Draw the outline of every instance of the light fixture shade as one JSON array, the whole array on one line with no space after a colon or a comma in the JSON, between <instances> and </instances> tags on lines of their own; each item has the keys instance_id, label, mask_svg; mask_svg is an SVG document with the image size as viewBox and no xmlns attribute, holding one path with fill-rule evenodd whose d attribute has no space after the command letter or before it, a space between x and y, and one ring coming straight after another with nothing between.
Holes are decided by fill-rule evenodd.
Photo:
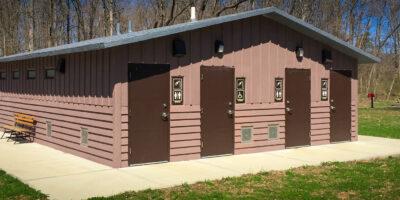
<instances>
[{"instance_id":1,"label":"light fixture shade","mask_svg":"<svg viewBox=\"0 0 400 200\"><path fill-rule=\"evenodd\" d=\"M177 38L173 40L173 56L176 57L182 57L186 55L186 46L184 41L178 38Z\"/></svg>"},{"instance_id":2,"label":"light fixture shade","mask_svg":"<svg viewBox=\"0 0 400 200\"><path fill-rule=\"evenodd\" d=\"M223 41L219 40L216 40L215 43L215 53L220 54L224 53L224 45Z\"/></svg>"},{"instance_id":3,"label":"light fixture shade","mask_svg":"<svg viewBox=\"0 0 400 200\"><path fill-rule=\"evenodd\" d=\"M332 61L332 55L330 50L328 50L324 49L323 51L322 49L322 63L325 64L332 63L333 59Z\"/></svg>"},{"instance_id":4,"label":"light fixture shade","mask_svg":"<svg viewBox=\"0 0 400 200\"><path fill-rule=\"evenodd\" d=\"M65 58L59 58L58 60L57 67L57 71L58 71L63 74L65 73L66 69L65 70L66 66L66 62Z\"/></svg>"},{"instance_id":5,"label":"light fixture shade","mask_svg":"<svg viewBox=\"0 0 400 200\"><path fill-rule=\"evenodd\" d=\"M296 49L296 57L301 58L303 58L304 54L304 50L303 47L299 46L297 46Z\"/></svg>"}]
</instances>

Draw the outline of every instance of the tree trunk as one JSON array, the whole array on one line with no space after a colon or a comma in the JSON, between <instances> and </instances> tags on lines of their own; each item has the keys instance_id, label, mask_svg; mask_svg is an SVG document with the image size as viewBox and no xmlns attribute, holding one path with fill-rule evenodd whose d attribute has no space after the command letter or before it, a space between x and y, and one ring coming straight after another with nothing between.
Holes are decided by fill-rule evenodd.
<instances>
[{"instance_id":1,"label":"tree trunk","mask_svg":"<svg viewBox=\"0 0 400 200\"><path fill-rule=\"evenodd\" d=\"M372 75L374 74L376 64L374 63L371 68L370 73L369 71L369 76L368 81L366 87L367 87L366 89L366 93L367 93L371 92L369 90L371 86L372 79Z\"/></svg>"},{"instance_id":2,"label":"tree trunk","mask_svg":"<svg viewBox=\"0 0 400 200\"><path fill-rule=\"evenodd\" d=\"M71 7L70 2L70 0L66 0L67 8L67 17L66 22L67 20L67 28L66 26L67 32L66 34L67 38L67 42L68 44L71 43L71 13L70 15L71 10L70 5Z\"/></svg>"}]
</instances>

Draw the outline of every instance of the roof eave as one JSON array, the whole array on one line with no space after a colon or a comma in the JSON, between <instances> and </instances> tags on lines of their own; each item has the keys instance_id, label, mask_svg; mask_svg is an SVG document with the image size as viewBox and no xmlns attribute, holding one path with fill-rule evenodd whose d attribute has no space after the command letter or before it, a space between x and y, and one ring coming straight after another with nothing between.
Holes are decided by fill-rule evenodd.
<instances>
[{"instance_id":1,"label":"roof eave","mask_svg":"<svg viewBox=\"0 0 400 200\"><path fill-rule=\"evenodd\" d=\"M359 64L380 62L380 58L368 53L345 42L336 37L309 24L274 7L269 7L267 8L259 9L241 13L203 20L164 27L132 33L89 40L73 44L69 44L35 51L27 53L23 53L0 58L0 62L6 62L30 59L35 58L60 55L80 52L96 50L134 43L166 36L194 30L233 21L262 15L272 19L304 34L311 36L320 42L331 46L341 52L357 59Z\"/></svg>"}]
</instances>

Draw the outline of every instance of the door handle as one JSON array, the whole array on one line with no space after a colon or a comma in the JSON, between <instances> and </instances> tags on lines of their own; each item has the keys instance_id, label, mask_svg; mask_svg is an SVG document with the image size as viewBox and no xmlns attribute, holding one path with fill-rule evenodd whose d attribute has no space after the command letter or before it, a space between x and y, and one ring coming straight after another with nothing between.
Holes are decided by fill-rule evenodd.
<instances>
[{"instance_id":1,"label":"door handle","mask_svg":"<svg viewBox=\"0 0 400 200\"><path fill-rule=\"evenodd\" d=\"M228 108L227 113L229 117L233 117L234 113L235 112L231 109L229 109Z\"/></svg>"},{"instance_id":2,"label":"door handle","mask_svg":"<svg viewBox=\"0 0 400 200\"><path fill-rule=\"evenodd\" d=\"M161 119L164 121L168 121L169 117L168 113L164 112L162 112L161 115Z\"/></svg>"},{"instance_id":3,"label":"door handle","mask_svg":"<svg viewBox=\"0 0 400 200\"><path fill-rule=\"evenodd\" d=\"M290 107L286 107L286 110L289 114L292 110L293 111Z\"/></svg>"}]
</instances>

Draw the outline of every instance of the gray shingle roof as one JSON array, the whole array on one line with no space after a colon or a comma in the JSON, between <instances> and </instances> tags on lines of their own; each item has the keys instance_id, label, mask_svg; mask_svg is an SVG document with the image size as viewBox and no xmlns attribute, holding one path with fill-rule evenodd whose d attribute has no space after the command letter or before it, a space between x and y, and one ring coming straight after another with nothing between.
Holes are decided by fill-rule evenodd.
<instances>
[{"instance_id":1,"label":"gray shingle roof","mask_svg":"<svg viewBox=\"0 0 400 200\"><path fill-rule=\"evenodd\" d=\"M263 15L279 22L295 30L311 37L319 41L324 44L328 45L341 52L357 59L359 63L371 63L380 62L379 58L345 42L336 37L309 24L274 7L269 7L240 13L202 20L158 28L107 37L93 39L75 43L69 44L23 53L8 56L4 57L0 57L0 62L7 62L42 57L58 55L95 50L113 47L126 44L134 43L151 39L206 27L232 21L238 20L255 16Z\"/></svg>"}]
</instances>

